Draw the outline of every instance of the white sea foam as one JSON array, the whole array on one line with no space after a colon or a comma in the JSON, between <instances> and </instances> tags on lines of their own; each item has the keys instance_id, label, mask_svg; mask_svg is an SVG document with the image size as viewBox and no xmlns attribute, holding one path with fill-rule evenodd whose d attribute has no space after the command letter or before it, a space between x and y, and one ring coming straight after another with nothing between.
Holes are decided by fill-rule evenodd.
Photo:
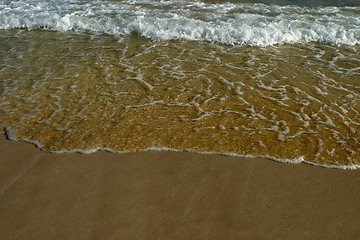
<instances>
[{"instance_id":1,"label":"white sea foam","mask_svg":"<svg viewBox=\"0 0 360 240\"><path fill-rule=\"evenodd\" d=\"M16 140L16 132L15 130L10 128L6 128L5 130L6 136L9 140Z\"/></svg>"},{"instance_id":2,"label":"white sea foam","mask_svg":"<svg viewBox=\"0 0 360 240\"><path fill-rule=\"evenodd\" d=\"M85 31L97 34L109 34L119 36L135 33L148 38L159 40L179 39L188 40L206 41L237 45L238 44L264 46L278 44L288 44L308 42L320 42L337 45L355 45L360 43L360 7L321 7L313 8L294 6L270 6L259 4L248 5L227 3L223 4L209 4L197 2L177 1L163 1L159 2L147 1L90 1L72 0L58 1L21 0L17 1L7 1L0 3L0 29L22 28L27 29L41 29L61 31Z\"/></svg>"},{"instance_id":3,"label":"white sea foam","mask_svg":"<svg viewBox=\"0 0 360 240\"><path fill-rule=\"evenodd\" d=\"M360 165L356 164L344 165L340 165L320 164L312 162L305 160L303 156L299 156L292 159L287 159L279 158L268 155L259 155L241 154L233 152L221 152L199 151L195 151L191 149L180 149L165 147L158 146L149 147L147 148L137 150L139 151L161 151L184 152L190 152L200 154L213 154L229 156L237 157L254 158L264 158L283 163L289 163L296 164L303 163L315 166L327 168L346 169L352 170L359 169ZM59 154L70 153L74 153L89 154L94 153L98 151L104 151L116 153L127 153L127 151L121 151L106 147L93 147L95 148L79 149L71 149L55 151L51 151L49 152ZM10 128L6 128L5 131L8 139L17 141L21 141L30 143L34 144L37 148L42 149L44 145L37 141L32 140L23 138L17 138L15 129Z\"/></svg>"},{"instance_id":4,"label":"white sea foam","mask_svg":"<svg viewBox=\"0 0 360 240\"><path fill-rule=\"evenodd\" d=\"M37 148L41 149L43 148L43 144L40 143L40 142L28 139L26 139L18 138L16 134L16 130L12 128L6 127L5 129L5 133L7 137L9 140L20 141L26 142L34 144Z\"/></svg>"}]
</instances>

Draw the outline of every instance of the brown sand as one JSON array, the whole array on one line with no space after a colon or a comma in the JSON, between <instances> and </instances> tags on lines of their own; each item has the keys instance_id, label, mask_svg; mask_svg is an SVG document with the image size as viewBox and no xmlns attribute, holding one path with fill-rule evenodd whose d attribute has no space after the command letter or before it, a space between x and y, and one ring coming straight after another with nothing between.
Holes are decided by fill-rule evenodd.
<instances>
[{"instance_id":1,"label":"brown sand","mask_svg":"<svg viewBox=\"0 0 360 240\"><path fill-rule=\"evenodd\" d=\"M360 239L360 170L344 170L328 169L301 164L283 164L264 159L250 159L212 155L202 155L189 153L149 152L122 154L115 154L103 152L88 155L74 154L50 154L42 152L30 144L8 141L1 135L0 144L0 239L77 239L241 239L289 239L293 240L316 239Z\"/></svg>"}]
</instances>

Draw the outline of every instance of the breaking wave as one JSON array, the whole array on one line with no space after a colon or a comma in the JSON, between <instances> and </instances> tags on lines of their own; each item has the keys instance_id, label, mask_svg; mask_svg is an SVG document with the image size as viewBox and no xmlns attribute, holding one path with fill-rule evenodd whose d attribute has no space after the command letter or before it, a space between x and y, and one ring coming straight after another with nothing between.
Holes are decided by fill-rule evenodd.
<instances>
[{"instance_id":1,"label":"breaking wave","mask_svg":"<svg viewBox=\"0 0 360 240\"><path fill-rule=\"evenodd\" d=\"M19 1L6 1L0 4L0 29L10 29L19 28L32 30L39 29L58 31L72 31L89 32L93 34L109 34L121 37L133 33L155 40L184 40L207 41L233 45L267 46L277 44L290 44L312 42L318 42L333 45L355 45L360 43L360 7L317 7L281 6L270 6L262 4L236 4L232 3L220 4L208 4L199 2L177 1L158 2L146 1L121 1L117 2L105 1L94 1L90 2L78 0L56 1Z\"/></svg>"}]
</instances>

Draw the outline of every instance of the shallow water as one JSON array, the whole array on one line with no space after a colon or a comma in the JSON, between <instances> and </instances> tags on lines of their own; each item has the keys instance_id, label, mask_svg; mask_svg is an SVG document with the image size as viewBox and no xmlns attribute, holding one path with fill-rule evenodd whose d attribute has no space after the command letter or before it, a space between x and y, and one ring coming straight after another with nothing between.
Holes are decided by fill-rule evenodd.
<instances>
[{"instance_id":1,"label":"shallow water","mask_svg":"<svg viewBox=\"0 0 360 240\"><path fill-rule=\"evenodd\" d=\"M269 29L261 25L255 26L257 38L241 39L239 34L225 35L215 29L201 40L185 36L196 36L196 29L180 38L175 37L183 30L164 28L160 32L146 25L148 32L94 32L91 28L100 27L94 21L81 31L74 29L41 29L32 21L24 21L25 25L20 29L15 25L6 30L0 30L0 122L6 126L9 138L33 142L46 151L56 152L109 150L117 152L145 150L179 150L247 156L262 156L281 161L303 162L330 167L355 168L360 165L360 78L359 31L349 24L335 35L325 33L326 29L307 35L306 27L293 28L293 34L288 36L280 32L269 36L265 34ZM350 20L356 22L359 17L351 15L359 9L352 8L341 13L352 16L347 20L337 12L334 16L339 26ZM311 14L320 14L323 19L333 16L319 13L325 9L310 8ZM250 5L252 11L264 10L268 7ZM209 19L212 26L223 23ZM238 15L242 16L238 5L234 5ZM214 5L200 6L207 11ZM291 10L303 14L304 8ZM32 13L44 22L49 20ZM73 26L80 26L79 22L70 22ZM243 44L228 44L236 40ZM115 29L111 24L104 29ZM157 7L147 3L146 8ZM277 21L272 19L267 27ZM210 39L226 39L215 42ZM206 13L202 21L206 23Z\"/></svg>"},{"instance_id":2,"label":"shallow water","mask_svg":"<svg viewBox=\"0 0 360 240\"><path fill-rule=\"evenodd\" d=\"M99 148L110 149L114 151L131 151L153 147L163 147L208 152L233 152L238 154L270 156L281 159L302 158L320 164L357 164L360 156L359 147L359 63L358 46L334 47L315 44L274 46L265 48L218 45L203 42L173 41L154 42L134 35L120 42L110 36L93 36L81 34L35 31L13 31L1 33L3 67L0 74L2 81L1 120L16 130L16 137L39 142L42 149L50 151L89 150Z\"/></svg>"}]
</instances>

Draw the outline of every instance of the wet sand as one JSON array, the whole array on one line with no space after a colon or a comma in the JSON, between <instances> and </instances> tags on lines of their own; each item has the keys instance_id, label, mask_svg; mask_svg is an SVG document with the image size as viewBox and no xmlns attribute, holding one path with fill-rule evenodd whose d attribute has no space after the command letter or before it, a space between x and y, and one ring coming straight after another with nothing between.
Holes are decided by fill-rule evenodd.
<instances>
[{"instance_id":1,"label":"wet sand","mask_svg":"<svg viewBox=\"0 0 360 240\"><path fill-rule=\"evenodd\" d=\"M328 169L302 164L283 164L264 159L251 159L214 155L204 155L188 153L160 152L146 152L123 154L117 154L102 152L87 155L77 154L46 154L28 143L8 141L3 134L0 140L0 239L139 239L301 239L357 239L360 235L359 219L360 213L360 170L348 170Z\"/></svg>"}]
</instances>

